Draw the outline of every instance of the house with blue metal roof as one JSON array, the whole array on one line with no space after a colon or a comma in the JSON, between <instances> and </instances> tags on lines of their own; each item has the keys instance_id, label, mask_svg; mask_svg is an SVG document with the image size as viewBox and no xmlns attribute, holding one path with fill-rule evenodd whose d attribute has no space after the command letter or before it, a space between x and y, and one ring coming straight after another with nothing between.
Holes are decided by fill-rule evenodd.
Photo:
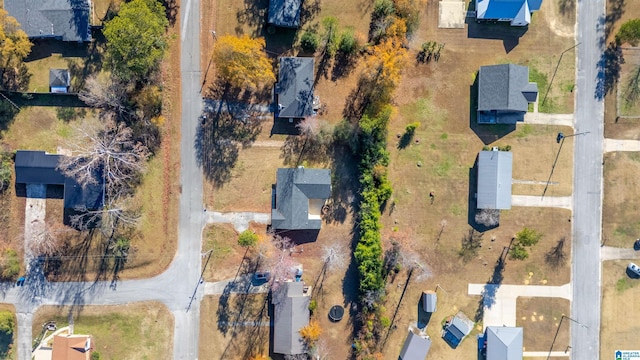
<instances>
[{"instance_id":1,"label":"house with blue metal roof","mask_svg":"<svg viewBox=\"0 0 640 360\"><path fill-rule=\"evenodd\" d=\"M527 26L531 21L531 16L534 12L539 10L541 6L542 0L475 0L476 18L479 21L492 21L509 22L511 26Z\"/></svg>"}]
</instances>

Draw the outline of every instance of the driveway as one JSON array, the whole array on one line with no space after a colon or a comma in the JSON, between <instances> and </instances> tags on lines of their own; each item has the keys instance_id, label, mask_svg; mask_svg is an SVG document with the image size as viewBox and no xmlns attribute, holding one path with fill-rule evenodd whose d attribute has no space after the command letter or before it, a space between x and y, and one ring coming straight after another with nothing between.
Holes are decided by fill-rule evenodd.
<instances>
[{"instance_id":1,"label":"driveway","mask_svg":"<svg viewBox=\"0 0 640 360\"><path fill-rule=\"evenodd\" d=\"M556 197L546 196L544 197L536 195L535 196L523 195L512 195L512 206L537 207L551 207L562 208L572 210L572 200L573 200L571 196L561 197Z\"/></svg>"},{"instance_id":2,"label":"driveway","mask_svg":"<svg viewBox=\"0 0 640 360\"><path fill-rule=\"evenodd\" d=\"M573 127L574 123L574 114L551 114L535 112L527 112L524 117L524 124L549 125L553 125Z\"/></svg>"},{"instance_id":3,"label":"driveway","mask_svg":"<svg viewBox=\"0 0 640 360\"><path fill-rule=\"evenodd\" d=\"M604 139L604 152L627 151L640 151L640 140L626 140L608 139Z\"/></svg>"}]
</instances>

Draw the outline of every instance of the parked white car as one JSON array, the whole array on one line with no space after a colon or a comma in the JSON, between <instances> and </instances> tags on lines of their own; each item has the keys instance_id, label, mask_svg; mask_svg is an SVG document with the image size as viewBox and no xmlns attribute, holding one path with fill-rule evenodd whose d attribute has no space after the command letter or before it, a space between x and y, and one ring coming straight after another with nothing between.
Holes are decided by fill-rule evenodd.
<instances>
[{"instance_id":1,"label":"parked white car","mask_svg":"<svg viewBox=\"0 0 640 360\"><path fill-rule=\"evenodd\" d=\"M627 268L632 272L638 276L640 276L640 267L639 267L634 263L629 263Z\"/></svg>"}]
</instances>

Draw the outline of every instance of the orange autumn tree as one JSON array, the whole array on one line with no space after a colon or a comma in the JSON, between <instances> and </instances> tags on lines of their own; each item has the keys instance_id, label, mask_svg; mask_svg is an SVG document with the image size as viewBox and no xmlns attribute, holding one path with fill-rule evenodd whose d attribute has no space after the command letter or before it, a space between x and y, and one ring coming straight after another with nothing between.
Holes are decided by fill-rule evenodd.
<instances>
[{"instance_id":1,"label":"orange autumn tree","mask_svg":"<svg viewBox=\"0 0 640 360\"><path fill-rule=\"evenodd\" d=\"M307 345L312 346L319 338L322 332L322 330L319 324L316 320L311 320L308 325L302 328L299 332L302 337Z\"/></svg>"},{"instance_id":2,"label":"orange autumn tree","mask_svg":"<svg viewBox=\"0 0 640 360\"><path fill-rule=\"evenodd\" d=\"M275 76L273 71L271 62L264 50L266 41L262 38L251 39L247 34L240 37L226 35L219 38L214 48L213 55L220 77L231 86L241 88L248 88L254 90L261 86L271 85L275 81Z\"/></svg>"},{"instance_id":3,"label":"orange autumn tree","mask_svg":"<svg viewBox=\"0 0 640 360\"><path fill-rule=\"evenodd\" d=\"M400 81L402 70L407 60L407 51L397 39L390 38L377 45L372 48L372 54L367 58L362 80L368 92L369 105L372 106L373 113L384 105L389 103L393 92Z\"/></svg>"}]
</instances>

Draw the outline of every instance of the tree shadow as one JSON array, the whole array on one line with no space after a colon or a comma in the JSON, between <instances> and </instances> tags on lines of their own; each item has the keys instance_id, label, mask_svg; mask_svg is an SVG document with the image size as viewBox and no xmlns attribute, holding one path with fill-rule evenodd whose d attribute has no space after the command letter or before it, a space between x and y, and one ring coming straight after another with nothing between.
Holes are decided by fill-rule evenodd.
<instances>
[{"instance_id":1,"label":"tree shadow","mask_svg":"<svg viewBox=\"0 0 640 360\"><path fill-rule=\"evenodd\" d=\"M329 69L331 66L333 58L326 50L323 50L320 59L317 66L317 70L314 81L314 85L316 85L322 77L326 79L329 77Z\"/></svg>"},{"instance_id":2,"label":"tree shadow","mask_svg":"<svg viewBox=\"0 0 640 360\"><path fill-rule=\"evenodd\" d=\"M357 55L348 54L340 51L336 55L331 73L331 81L336 81L342 78L349 76L357 63L358 59Z\"/></svg>"},{"instance_id":3,"label":"tree shadow","mask_svg":"<svg viewBox=\"0 0 640 360\"><path fill-rule=\"evenodd\" d=\"M71 86L73 92L77 92L84 88L85 81L90 75L95 74L101 71L104 63L104 55L106 43L106 40L103 34L99 31L96 35L90 45L88 46L86 55L83 57L82 61L78 61L75 59L66 59L67 65L71 79Z\"/></svg>"},{"instance_id":4,"label":"tree shadow","mask_svg":"<svg viewBox=\"0 0 640 360\"><path fill-rule=\"evenodd\" d=\"M262 31L263 26L266 22L269 0L244 0L244 8L236 13L236 17L238 24L235 30L236 34L240 35L245 34L241 26L249 26L256 29L252 35L254 36L259 35Z\"/></svg>"},{"instance_id":5,"label":"tree shadow","mask_svg":"<svg viewBox=\"0 0 640 360\"><path fill-rule=\"evenodd\" d=\"M470 87L469 91L470 93L470 103L469 110L470 128L481 140L486 145L494 142L516 130L516 124L479 124L477 121L478 113L477 115L478 101L478 76L476 76L474 82Z\"/></svg>"},{"instance_id":6,"label":"tree shadow","mask_svg":"<svg viewBox=\"0 0 640 360\"><path fill-rule=\"evenodd\" d=\"M13 67L7 68L2 72L2 86L3 90L14 91L27 91L28 89L29 82L32 76L28 68L24 63L20 63L17 67Z\"/></svg>"},{"instance_id":7,"label":"tree shadow","mask_svg":"<svg viewBox=\"0 0 640 360\"><path fill-rule=\"evenodd\" d=\"M174 26L179 16L179 11L180 7L177 0L162 0L162 2L165 8L165 14L169 22L169 26Z\"/></svg>"},{"instance_id":8,"label":"tree shadow","mask_svg":"<svg viewBox=\"0 0 640 360\"><path fill-rule=\"evenodd\" d=\"M358 80L357 86L351 91L346 100L346 104L343 110L343 117L350 121L358 121L362 116L370 103L372 83L362 76Z\"/></svg>"},{"instance_id":9,"label":"tree shadow","mask_svg":"<svg viewBox=\"0 0 640 360\"><path fill-rule=\"evenodd\" d=\"M8 129L19 112L19 109L15 106L10 101L0 97L0 139L1 137L1 133Z\"/></svg>"},{"instance_id":10,"label":"tree shadow","mask_svg":"<svg viewBox=\"0 0 640 360\"><path fill-rule=\"evenodd\" d=\"M320 11L321 10L321 6L320 0L306 0L302 2L300 13L300 28L304 27L304 25L313 20Z\"/></svg>"},{"instance_id":11,"label":"tree shadow","mask_svg":"<svg viewBox=\"0 0 640 360\"><path fill-rule=\"evenodd\" d=\"M333 160L331 169L332 177L332 194L330 199L323 210L323 219L326 223L333 224L337 223L341 224L345 222L349 214L355 214L354 204L359 200L359 195L357 185L353 180L358 178L357 160L346 146L334 143L332 151L332 156Z\"/></svg>"},{"instance_id":12,"label":"tree shadow","mask_svg":"<svg viewBox=\"0 0 640 360\"><path fill-rule=\"evenodd\" d=\"M471 17L467 17L465 21L467 25L468 34L468 38L481 39L489 39L502 40L504 48L507 53L511 52L519 43L519 39L528 31L528 26L521 27L519 26L511 26L507 23L501 23L479 22Z\"/></svg>"},{"instance_id":13,"label":"tree shadow","mask_svg":"<svg viewBox=\"0 0 640 360\"><path fill-rule=\"evenodd\" d=\"M625 12L625 0L607 0L607 13L604 20L605 32L605 38L608 38L612 31L616 22L621 19ZM563 0L566 1L575 1L573 0Z\"/></svg>"},{"instance_id":14,"label":"tree shadow","mask_svg":"<svg viewBox=\"0 0 640 360\"><path fill-rule=\"evenodd\" d=\"M575 0L559 0L559 3L558 3L560 14L564 16L570 15L576 11Z\"/></svg>"},{"instance_id":15,"label":"tree shadow","mask_svg":"<svg viewBox=\"0 0 640 360\"><path fill-rule=\"evenodd\" d=\"M598 69L596 83L595 98L601 100L614 89L620 77L621 66L625 61L621 47L614 42L610 42L602 55L600 60L597 65Z\"/></svg>"},{"instance_id":16,"label":"tree shadow","mask_svg":"<svg viewBox=\"0 0 640 360\"><path fill-rule=\"evenodd\" d=\"M208 180L213 181L214 185L219 188L231 179L231 172L236 164L240 147L248 147L256 139L262 128L261 119L254 116L251 105L236 103L226 100L227 96L222 95L222 100L212 100L206 108L200 119L196 133L195 146L197 160Z\"/></svg>"},{"instance_id":17,"label":"tree shadow","mask_svg":"<svg viewBox=\"0 0 640 360\"><path fill-rule=\"evenodd\" d=\"M477 322L482 321L485 308L490 309L495 304L497 292L504 278L504 271L506 264L506 256L508 255L508 251L503 251L500 257L496 262L491 277L485 285L479 305L474 316L474 321ZM509 247L504 248L508 249Z\"/></svg>"}]
</instances>

